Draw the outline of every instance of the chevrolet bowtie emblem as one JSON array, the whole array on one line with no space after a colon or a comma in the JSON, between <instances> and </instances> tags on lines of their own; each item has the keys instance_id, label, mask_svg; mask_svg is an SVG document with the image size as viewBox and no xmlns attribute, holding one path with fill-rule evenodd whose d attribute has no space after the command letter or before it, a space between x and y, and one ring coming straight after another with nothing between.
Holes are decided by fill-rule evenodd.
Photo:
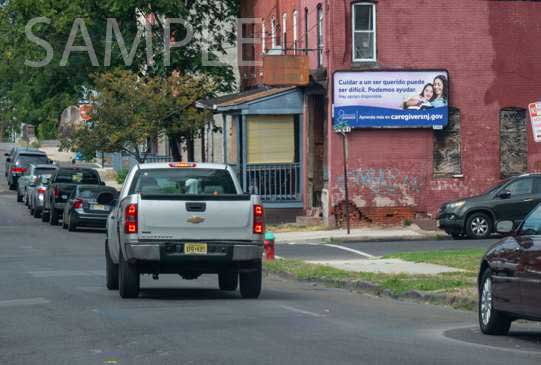
<instances>
[{"instance_id":1,"label":"chevrolet bowtie emblem","mask_svg":"<svg viewBox=\"0 0 541 365\"><path fill-rule=\"evenodd\" d=\"M187 220L188 223L197 224L199 224L205 221L205 218L197 216L193 216Z\"/></svg>"}]
</instances>

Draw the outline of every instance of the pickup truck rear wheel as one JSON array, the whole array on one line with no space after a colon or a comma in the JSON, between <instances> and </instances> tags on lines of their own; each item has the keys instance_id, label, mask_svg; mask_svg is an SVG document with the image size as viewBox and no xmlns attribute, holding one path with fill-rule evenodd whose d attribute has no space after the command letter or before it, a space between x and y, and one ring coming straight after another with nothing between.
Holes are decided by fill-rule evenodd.
<instances>
[{"instance_id":1,"label":"pickup truck rear wheel","mask_svg":"<svg viewBox=\"0 0 541 365\"><path fill-rule=\"evenodd\" d=\"M237 290L239 280L239 276L237 272L227 271L218 274L219 280L219 286L220 290L227 291L233 291Z\"/></svg>"},{"instance_id":2,"label":"pickup truck rear wheel","mask_svg":"<svg viewBox=\"0 0 541 365\"><path fill-rule=\"evenodd\" d=\"M59 215L57 210L53 208L51 208L49 217L49 221L51 225L58 225L59 221Z\"/></svg>"},{"instance_id":3,"label":"pickup truck rear wheel","mask_svg":"<svg viewBox=\"0 0 541 365\"><path fill-rule=\"evenodd\" d=\"M262 265L261 260L258 260L255 266L255 271L248 272L244 273L240 272L240 288L241 296L246 299L254 299L258 298L261 292L262 282Z\"/></svg>"},{"instance_id":4,"label":"pickup truck rear wheel","mask_svg":"<svg viewBox=\"0 0 541 365\"><path fill-rule=\"evenodd\" d=\"M106 287L110 290L119 290L119 265L114 263L111 258L108 245L108 241L106 239L105 243L105 247L106 269Z\"/></svg>"},{"instance_id":5,"label":"pickup truck rear wheel","mask_svg":"<svg viewBox=\"0 0 541 365\"><path fill-rule=\"evenodd\" d=\"M124 258L122 252L120 252L119 275L119 293L122 298L134 298L138 297L140 286L140 276L138 271L136 265L127 263Z\"/></svg>"}]
</instances>

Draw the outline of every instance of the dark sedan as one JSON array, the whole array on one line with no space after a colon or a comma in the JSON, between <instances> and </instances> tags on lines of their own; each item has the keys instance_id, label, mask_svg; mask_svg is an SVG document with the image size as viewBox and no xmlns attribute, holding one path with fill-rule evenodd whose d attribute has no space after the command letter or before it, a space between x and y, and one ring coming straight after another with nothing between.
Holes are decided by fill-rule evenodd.
<instances>
[{"instance_id":1,"label":"dark sedan","mask_svg":"<svg viewBox=\"0 0 541 365\"><path fill-rule=\"evenodd\" d=\"M456 239L466 236L475 239L488 238L494 231L496 222L507 220L512 221L517 225L521 223L527 214L541 202L541 174L527 174L508 179L500 183L482 195L463 199L445 204L440 208L437 218L438 226Z\"/></svg>"},{"instance_id":2,"label":"dark sedan","mask_svg":"<svg viewBox=\"0 0 541 365\"><path fill-rule=\"evenodd\" d=\"M482 261L479 276L479 323L483 333L493 335L503 335L507 334L513 321L521 319L541 321L541 205L539 205L527 216L523 223L515 229L512 221L503 221L497 224L497 232L505 234L512 234L490 247Z\"/></svg>"},{"instance_id":3,"label":"dark sedan","mask_svg":"<svg viewBox=\"0 0 541 365\"><path fill-rule=\"evenodd\" d=\"M63 228L74 232L78 227L82 226L86 227L105 228L107 218L113 206L99 204L97 201L98 196L103 193L110 193L116 198L118 194L117 190L111 187L96 185L77 185L74 189L64 207L63 216Z\"/></svg>"}]
</instances>

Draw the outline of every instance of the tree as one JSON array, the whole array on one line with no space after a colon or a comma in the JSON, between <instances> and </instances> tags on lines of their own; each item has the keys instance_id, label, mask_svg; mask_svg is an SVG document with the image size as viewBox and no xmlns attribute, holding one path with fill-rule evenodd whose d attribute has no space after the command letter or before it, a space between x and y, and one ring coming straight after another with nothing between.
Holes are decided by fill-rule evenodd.
<instances>
[{"instance_id":1,"label":"tree","mask_svg":"<svg viewBox=\"0 0 541 365\"><path fill-rule=\"evenodd\" d=\"M96 89L92 74L102 74L118 68L126 69L137 73L144 71L147 75L169 77L175 70L182 73L207 74L216 80L216 91L227 92L235 87L233 67L207 67L202 62L204 53L208 50L210 59L217 59L234 45L235 35L233 28L238 10L238 0L154 0L150 1L130 0L89 1L85 0L10 0L0 3L0 47L4 56L0 59L0 94L10 100L6 118L26 123L56 125L60 115L65 108L78 103L80 99L88 97L85 91ZM155 18L149 34L152 40L152 62L148 62L145 50L146 42L142 41L136 51L132 65L126 65L117 41L113 43L110 68L104 66L106 49L107 18L115 18L127 48L131 49L141 27L141 19ZM194 35L193 40L181 48L172 48L170 67L164 66L164 36L167 28L165 18L181 18L191 25ZM100 66L94 66L88 52L72 52L65 67L60 64L74 23L77 18L83 19ZM25 61L41 61L47 56L46 49L29 40L25 32L26 25L36 17L50 18L50 24L42 23L35 24L31 29L35 36L50 43L54 56L46 66L37 68L26 66ZM188 29L180 24L173 24L170 32L173 38L181 41ZM85 44L80 30L74 45Z\"/></svg>"},{"instance_id":2,"label":"tree","mask_svg":"<svg viewBox=\"0 0 541 365\"><path fill-rule=\"evenodd\" d=\"M186 130L196 129L208 118L207 114L195 109L194 103L216 87L215 82L206 75L183 75L176 73L166 77L156 76L144 76L125 70L118 70L113 72L95 75L96 94L92 98L93 109L92 120L81 127L69 138L64 141L64 147L78 149L84 154L93 153L97 150L105 152L122 151L131 155L139 162L145 162L148 151L140 149L150 139L168 133L186 133ZM182 119L184 123L177 123Z\"/></svg>"}]
</instances>

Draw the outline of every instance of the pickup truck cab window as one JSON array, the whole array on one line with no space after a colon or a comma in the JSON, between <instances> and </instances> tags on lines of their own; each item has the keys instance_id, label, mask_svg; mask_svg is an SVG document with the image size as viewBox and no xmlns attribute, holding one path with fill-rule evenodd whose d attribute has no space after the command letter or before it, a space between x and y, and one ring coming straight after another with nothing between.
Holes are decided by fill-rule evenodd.
<instances>
[{"instance_id":1,"label":"pickup truck cab window","mask_svg":"<svg viewBox=\"0 0 541 365\"><path fill-rule=\"evenodd\" d=\"M96 171L90 170L62 170L58 172L55 178L55 182L60 183L71 183L94 184L99 184L100 180L99 176Z\"/></svg>"}]
</instances>

